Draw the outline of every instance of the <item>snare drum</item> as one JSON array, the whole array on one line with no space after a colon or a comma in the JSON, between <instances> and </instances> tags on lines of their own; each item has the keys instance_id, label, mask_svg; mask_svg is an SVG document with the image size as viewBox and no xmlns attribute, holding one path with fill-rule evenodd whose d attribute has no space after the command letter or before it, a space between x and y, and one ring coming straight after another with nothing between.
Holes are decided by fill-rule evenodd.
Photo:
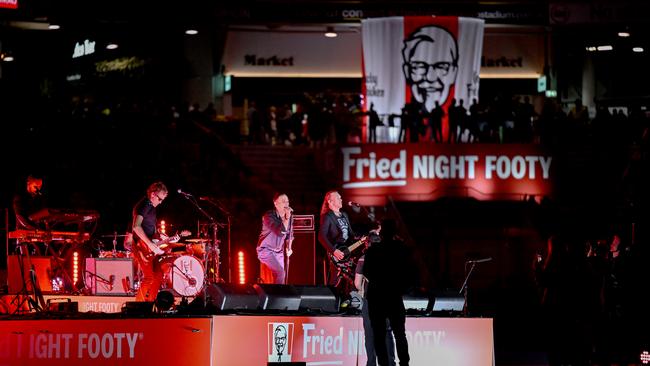
<instances>
[{"instance_id":1,"label":"snare drum","mask_svg":"<svg viewBox=\"0 0 650 366\"><path fill-rule=\"evenodd\" d=\"M178 256L172 255L161 257L161 267L167 274L168 278L171 282L171 286L178 295L183 296L195 296L202 290L204 283L204 268L200 261L195 257L190 255L182 255Z\"/></svg>"}]
</instances>

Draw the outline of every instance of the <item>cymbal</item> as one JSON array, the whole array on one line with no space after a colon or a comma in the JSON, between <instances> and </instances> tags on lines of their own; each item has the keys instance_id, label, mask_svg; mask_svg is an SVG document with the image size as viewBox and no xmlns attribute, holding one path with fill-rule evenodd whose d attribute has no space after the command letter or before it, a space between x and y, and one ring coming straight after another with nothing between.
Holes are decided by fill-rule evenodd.
<instances>
[{"instance_id":1,"label":"cymbal","mask_svg":"<svg viewBox=\"0 0 650 366\"><path fill-rule=\"evenodd\" d=\"M185 242L192 243L205 243L209 242L209 239L199 238L193 238L189 239L184 239Z\"/></svg>"},{"instance_id":2,"label":"cymbal","mask_svg":"<svg viewBox=\"0 0 650 366\"><path fill-rule=\"evenodd\" d=\"M169 248L176 248L183 247L187 244L181 243L167 243L159 245L161 246L158 247L162 249Z\"/></svg>"},{"instance_id":3,"label":"cymbal","mask_svg":"<svg viewBox=\"0 0 650 366\"><path fill-rule=\"evenodd\" d=\"M100 237L106 238L119 237L126 237L130 235L131 234L118 234L116 235L112 234L108 234L106 235L101 235Z\"/></svg>"}]
</instances>

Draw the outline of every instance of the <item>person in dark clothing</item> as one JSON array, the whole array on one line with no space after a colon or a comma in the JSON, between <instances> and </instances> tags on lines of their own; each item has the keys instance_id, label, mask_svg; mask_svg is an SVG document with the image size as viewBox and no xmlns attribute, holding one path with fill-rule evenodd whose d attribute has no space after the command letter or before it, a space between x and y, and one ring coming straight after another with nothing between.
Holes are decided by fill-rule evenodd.
<instances>
[{"instance_id":1,"label":"person in dark clothing","mask_svg":"<svg viewBox=\"0 0 650 366\"><path fill-rule=\"evenodd\" d=\"M329 268L328 284L336 287L345 294L349 293L346 289L341 287L351 286L354 278L346 278L351 275L333 262L341 263L349 254L347 245L356 237L346 213L341 211L342 205L342 199L340 194L336 191L328 191L325 196L322 204L320 216L320 225L318 238L320 243L326 250L331 260ZM348 280L342 282L344 278Z\"/></svg>"},{"instance_id":2,"label":"person in dark clothing","mask_svg":"<svg viewBox=\"0 0 650 366\"><path fill-rule=\"evenodd\" d=\"M366 252L363 273L368 280L368 286L366 296L369 316L374 338L374 344L379 366L389 365L389 358L385 340L387 331L387 318L394 335L400 366L408 366L410 361L407 339L405 333L405 311L402 296L408 286L409 262L407 252L397 234L397 226L395 220L382 220L381 227L381 242L373 244Z\"/></svg>"},{"instance_id":3,"label":"person in dark clothing","mask_svg":"<svg viewBox=\"0 0 650 366\"><path fill-rule=\"evenodd\" d=\"M378 114L375 110L374 108L374 104L371 103L370 110L368 111L369 121L369 142L371 143L375 143L377 142L376 133L376 128L379 126L383 125L383 124Z\"/></svg>"},{"instance_id":4,"label":"person in dark clothing","mask_svg":"<svg viewBox=\"0 0 650 366\"><path fill-rule=\"evenodd\" d=\"M143 276L138 293L136 295L136 301L154 301L158 293L162 280L163 271L160 267L158 261L152 255L161 255L165 253L154 241L155 236L170 242L179 240L177 236L170 239L163 234L158 232L157 225L156 207L161 204L168 194L167 187L161 182L155 182L148 187L146 194L134 207L132 213L133 217L132 228L133 235L138 239L133 248L133 254L143 273Z\"/></svg>"},{"instance_id":5,"label":"person in dark clothing","mask_svg":"<svg viewBox=\"0 0 650 366\"><path fill-rule=\"evenodd\" d=\"M15 225L16 230L24 229L25 230L45 229L31 220L29 216L46 207L46 200L42 193L43 179L29 174L26 181L26 190L15 195L13 199L13 208L16 220Z\"/></svg>"},{"instance_id":6,"label":"person in dark clothing","mask_svg":"<svg viewBox=\"0 0 650 366\"><path fill-rule=\"evenodd\" d=\"M363 255L358 259L355 274L355 286L362 299L361 311L365 340L365 346L367 358L366 366L373 366L377 365L377 358L374 346L374 338L368 310L367 300L365 296L367 288L367 280L363 274L363 270L365 261L365 255ZM395 366L395 347L393 337L391 332L390 325L387 320L387 330L385 339L388 356L389 366Z\"/></svg>"}]
</instances>

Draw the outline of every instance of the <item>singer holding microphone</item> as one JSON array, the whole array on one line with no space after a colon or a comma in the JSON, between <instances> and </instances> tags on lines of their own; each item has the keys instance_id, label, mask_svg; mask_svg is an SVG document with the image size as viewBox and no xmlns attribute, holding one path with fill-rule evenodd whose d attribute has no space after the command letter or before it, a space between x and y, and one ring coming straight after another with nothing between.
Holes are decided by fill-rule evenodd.
<instances>
[{"instance_id":1,"label":"singer holding microphone","mask_svg":"<svg viewBox=\"0 0 650 366\"><path fill-rule=\"evenodd\" d=\"M274 209L267 211L262 218L262 227L257 246L257 256L261 264L260 277L263 283L276 284L286 284L286 274L285 260L291 256L292 252L293 233L292 226L292 214L293 210L289 205L289 199L287 195L283 193L276 193L273 198Z\"/></svg>"}]
</instances>

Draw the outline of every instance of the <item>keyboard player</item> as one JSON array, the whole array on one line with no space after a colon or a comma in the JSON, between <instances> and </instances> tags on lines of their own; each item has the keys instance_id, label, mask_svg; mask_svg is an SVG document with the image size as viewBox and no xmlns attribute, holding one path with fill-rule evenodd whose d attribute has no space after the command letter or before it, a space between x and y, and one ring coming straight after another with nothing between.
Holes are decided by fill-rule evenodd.
<instances>
[{"instance_id":1,"label":"keyboard player","mask_svg":"<svg viewBox=\"0 0 650 366\"><path fill-rule=\"evenodd\" d=\"M15 230L41 230L45 229L44 225L32 221L29 216L47 207L46 199L42 193L43 185L43 178L35 175L29 175L26 180L25 190L20 191L13 197L13 208L15 216ZM42 255L43 249L36 243L33 242L29 247L30 252L35 255ZM20 247L21 252L24 249Z\"/></svg>"},{"instance_id":2,"label":"keyboard player","mask_svg":"<svg viewBox=\"0 0 650 366\"><path fill-rule=\"evenodd\" d=\"M45 229L45 228L31 220L29 216L47 207L46 200L42 193L43 183L43 178L32 175L28 175L26 182L26 190L18 193L14 196L13 203L13 207L15 215L16 226L16 230L30 230Z\"/></svg>"}]
</instances>

